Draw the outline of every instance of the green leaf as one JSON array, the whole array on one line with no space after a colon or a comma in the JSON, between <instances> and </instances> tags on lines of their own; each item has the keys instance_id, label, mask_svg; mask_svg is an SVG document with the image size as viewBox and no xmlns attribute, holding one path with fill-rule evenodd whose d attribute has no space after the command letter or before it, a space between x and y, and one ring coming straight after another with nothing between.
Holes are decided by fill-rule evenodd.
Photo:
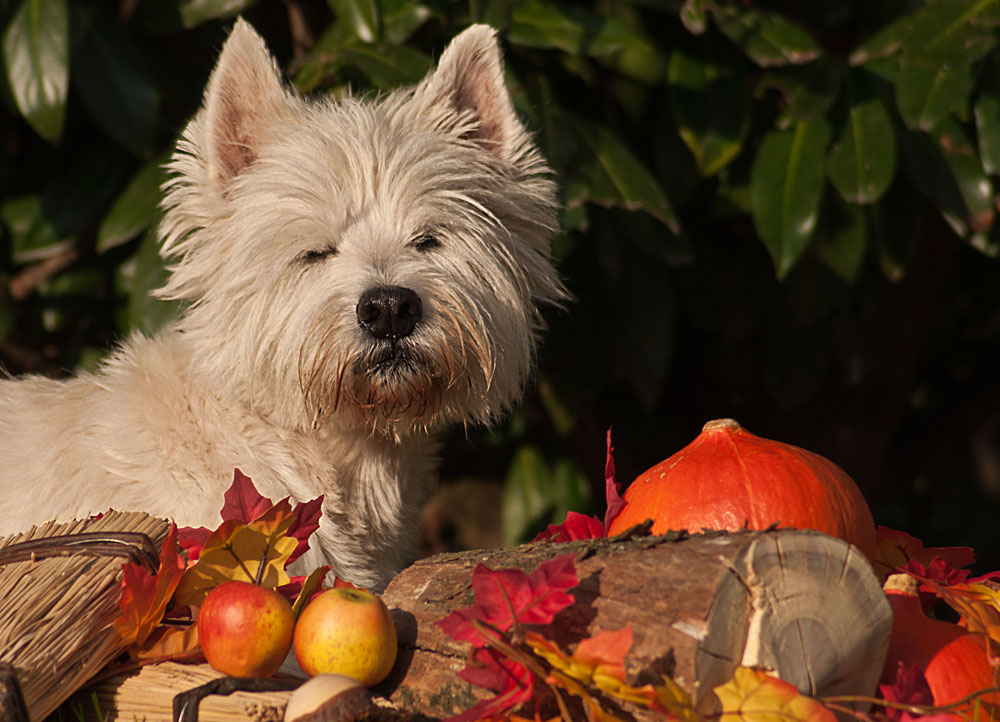
<instances>
[{"instance_id":1,"label":"green leaf","mask_svg":"<svg viewBox=\"0 0 1000 722\"><path fill-rule=\"evenodd\" d=\"M590 203L610 207L621 207L630 210L642 210L656 218L676 234L680 232L680 222L670 202L656 180L645 167L624 144L619 137L606 128L580 123L580 133L590 153L586 156L581 173L587 182L586 196Z\"/></svg>"},{"instance_id":2,"label":"green leaf","mask_svg":"<svg viewBox=\"0 0 1000 722\"><path fill-rule=\"evenodd\" d=\"M552 470L552 476L553 506L549 518L550 523L560 523L565 520L568 511L582 512L588 509L591 501L591 486L588 478L570 458L564 457L556 461Z\"/></svg>"},{"instance_id":3,"label":"green leaf","mask_svg":"<svg viewBox=\"0 0 1000 722\"><path fill-rule=\"evenodd\" d=\"M373 84L382 89L389 89L402 85L415 83L424 77L431 66L431 60L427 55L409 46L383 43L373 44L351 44L342 48L340 56L342 61L360 70Z\"/></svg>"},{"instance_id":4,"label":"green leaf","mask_svg":"<svg viewBox=\"0 0 1000 722\"><path fill-rule=\"evenodd\" d=\"M211 20L234 17L242 13L248 8L254 4L254 0L181 0L179 7L180 16L183 27L192 28L199 26Z\"/></svg>"},{"instance_id":5,"label":"green leaf","mask_svg":"<svg viewBox=\"0 0 1000 722\"><path fill-rule=\"evenodd\" d=\"M513 7L510 25L507 30L507 40L514 45L536 48L559 49L571 54L582 54L599 57L613 53L643 40L619 19L590 12L582 8L564 6L542 0L527 0Z\"/></svg>"},{"instance_id":6,"label":"green leaf","mask_svg":"<svg viewBox=\"0 0 1000 722\"><path fill-rule=\"evenodd\" d=\"M761 96L765 90L772 88L781 93L791 113L798 118L809 120L816 120L825 115L837 98L842 82L843 75L837 62L830 58L822 57L815 61L802 65L792 65L770 69L761 79L756 86L755 95Z\"/></svg>"},{"instance_id":7,"label":"green leaf","mask_svg":"<svg viewBox=\"0 0 1000 722\"><path fill-rule=\"evenodd\" d=\"M857 66L867 63L873 60L884 59L900 51L910 22L910 15L904 16L886 26L858 45L850 54L848 60L850 65Z\"/></svg>"},{"instance_id":8,"label":"green leaf","mask_svg":"<svg viewBox=\"0 0 1000 722\"><path fill-rule=\"evenodd\" d=\"M678 46L671 55L668 67L668 76L672 114L680 135L694 157L700 173L704 176L714 175L740 153L748 130L750 115L748 86L742 59L725 45L706 39L690 47Z\"/></svg>"},{"instance_id":9,"label":"green leaf","mask_svg":"<svg viewBox=\"0 0 1000 722\"><path fill-rule=\"evenodd\" d=\"M938 144L927 134L903 130L898 135L902 158L905 162L906 175L910 178L927 199L934 203L959 235L964 235L967 229L961 221L965 214L965 204L956 179Z\"/></svg>"},{"instance_id":10,"label":"green leaf","mask_svg":"<svg viewBox=\"0 0 1000 722\"><path fill-rule=\"evenodd\" d=\"M73 53L73 71L74 83L82 101L98 124L117 142L139 155L148 154L153 142L159 103L158 90L129 34L109 12L102 7L91 12L81 11L73 15L84 29Z\"/></svg>"},{"instance_id":11,"label":"green leaf","mask_svg":"<svg viewBox=\"0 0 1000 722\"><path fill-rule=\"evenodd\" d=\"M532 446L521 446L514 455L505 480L501 503L501 530L504 544L510 546L519 544L548 517L553 505L553 483L550 470L540 451Z\"/></svg>"},{"instance_id":12,"label":"green leaf","mask_svg":"<svg viewBox=\"0 0 1000 722\"><path fill-rule=\"evenodd\" d=\"M685 0L680 12L680 18L685 28L693 35L701 35L707 29L708 21L708 10L714 8L714 4L713 0Z\"/></svg>"},{"instance_id":13,"label":"green leaf","mask_svg":"<svg viewBox=\"0 0 1000 722\"><path fill-rule=\"evenodd\" d=\"M144 235L134 256L127 262L118 267L115 280L116 290L127 297L126 304L119 318L119 328L137 330L149 336L169 323L178 315L179 303L174 301L164 301L152 296L151 292L161 288L166 280L168 272L159 254L159 242L154 228Z\"/></svg>"},{"instance_id":14,"label":"green leaf","mask_svg":"<svg viewBox=\"0 0 1000 722\"><path fill-rule=\"evenodd\" d=\"M896 154L895 135L889 115L883 103L864 79L857 79L849 85L849 105L846 118L839 136L832 145L826 160L827 173L832 183L844 199L850 203L865 204L875 201L885 192L894 177L896 168Z\"/></svg>"},{"instance_id":15,"label":"green leaf","mask_svg":"<svg viewBox=\"0 0 1000 722\"><path fill-rule=\"evenodd\" d=\"M23 0L11 20L3 39L3 53L8 82L19 111L33 129L48 142L55 144L61 137L64 125L69 79L69 31L68 8L66 0Z\"/></svg>"},{"instance_id":16,"label":"green leaf","mask_svg":"<svg viewBox=\"0 0 1000 722\"><path fill-rule=\"evenodd\" d=\"M74 238L62 236L42 213L42 199L38 194L8 198L0 206L0 218L6 226L11 236L11 261L18 266L51 257L70 247L74 243Z\"/></svg>"},{"instance_id":17,"label":"green leaf","mask_svg":"<svg viewBox=\"0 0 1000 722\"><path fill-rule=\"evenodd\" d=\"M910 62L918 62L929 67L944 65L967 65L989 52L997 43L997 28L1000 23L1000 0L930 0L910 16L907 32L902 36L902 47Z\"/></svg>"},{"instance_id":18,"label":"green leaf","mask_svg":"<svg viewBox=\"0 0 1000 722\"><path fill-rule=\"evenodd\" d=\"M896 86L896 101L900 114L911 129L929 132L953 111L964 106L974 84L972 65L958 64L953 66L943 66L931 68L913 65L904 65Z\"/></svg>"},{"instance_id":19,"label":"green leaf","mask_svg":"<svg viewBox=\"0 0 1000 722\"><path fill-rule=\"evenodd\" d=\"M382 13L382 26L385 39L389 42L395 44L401 44L409 38L415 30L421 26L432 14L430 9L426 4L411 2L407 0L382 0L380 4Z\"/></svg>"},{"instance_id":20,"label":"green leaf","mask_svg":"<svg viewBox=\"0 0 1000 722\"><path fill-rule=\"evenodd\" d=\"M825 180L824 161L830 136L830 129L825 123L799 120L788 130L772 131L765 136L755 159L751 176L751 196L754 224L761 239L770 252L778 278L784 278L805 250L816 226Z\"/></svg>"},{"instance_id":21,"label":"green leaf","mask_svg":"<svg viewBox=\"0 0 1000 722\"><path fill-rule=\"evenodd\" d=\"M805 64L822 56L821 48L808 33L780 14L756 8L744 8L736 5L728 4L715 8L716 22L721 31L747 55L753 62L762 67Z\"/></svg>"},{"instance_id":22,"label":"green leaf","mask_svg":"<svg viewBox=\"0 0 1000 722\"><path fill-rule=\"evenodd\" d=\"M982 87L974 105L974 116L980 157L985 171L992 175L1000 175L1000 65L991 62L987 67L982 82Z\"/></svg>"},{"instance_id":23,"label":"green leaf","mask_svg":"<svg viewBox=\"0 0 1000 722\"><path fill-rule=\"evenodd\" d=\"M158 218L158 205L161 194L161 186L166 177L163 167L165 156L161 156L143 167L129 182L104 217L98 231L96 245L99 254L126 243L155 223Z\"/></svg>"},{"instance_id":24,"label":"green leaf","mask_svg":"<svg viewBox=\"0 0 1000 722\"><path fill-rule=\"evenodd\" d=\"M376 0L327 0L327 3L339 21L349 27L354 36L366 43L373 43L381 39L381 18Z\"/></svg>"},{"instance_id":25,"label":"green leaf","mask_svg":"<svg viewBox=\"0 0 1000 722\"><path fill-rule=\"evenodd\" d=\"M871 231L871 239L883 275L891 281L898 282L904 277L906 269L918 241L922 219L920 212L915 210L924 204L911 183L894 183L887 193L877 202L865 207Z\"/></svg>"},{"instance_id":26,"label":"green leaf","mask_svg":"<svg viewBox=\"0 0 1000 722\"><path fill-rule=\"evenodd\" d=\"M996 28L1000 21L1000 0L930 0L916 10L903 15L858 46L850 55L849 62L853 65L860 65L874 59L885 58L901 50L906 56L906 63L921 65L929 69L945 65L967 65L984 56L997 43Z\"/></svg>"},{"instance_id":27,"label":"green leaf","mask_svg":"<svg viewBox=\"0 0 1000 722\"><path fill-rule=\"evenodd\" d=\"M964 128L954 121L950 120L940 126L936 142L944 151L944 157L956 181L965 209L964 215L959 219L946 219L963 235L973 236L989 231L996 217L996 209L992 182L985 172L974 146L966 135ZM981 239L969 238L975 244L980 243Z\"/></svg>"},{"instance_id":28,"label":"green leaf","mask_svg":"<svg viewBox=\"0 0 1000 722\"><path fill-rule=\"evenodd\" d=\"M844 203L837 195L829 194L824 202L816 236L813 245L817 255L830 269L847 283L854 283L858 278L867 248L868 242L867 216L863 207L858 205Z\"/></svg>"}]
</instances>

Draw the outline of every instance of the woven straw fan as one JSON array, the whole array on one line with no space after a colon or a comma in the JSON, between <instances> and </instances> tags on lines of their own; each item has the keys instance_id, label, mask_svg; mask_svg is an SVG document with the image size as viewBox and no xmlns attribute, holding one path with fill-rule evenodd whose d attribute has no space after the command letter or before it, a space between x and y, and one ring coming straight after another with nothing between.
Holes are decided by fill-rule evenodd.
<instances>
[{"instance_id":1,"label":"woven straw fan","mask_svg":"<svg viewBox=\"0 0 1000 722\"><path fill-rule=\"evenodd\" d=\"M101 555L88 550L73 555L11 562L0 568L0 661L13 665L31 721L42 720L123 650L122 641L113 627L121 594L123 556ZM62 535L85 533L134 532L144 534L152 541L154 552L158 552L169 528L168 521L141 513L112 511L98 519L59 524L51 522L0 541L0 554L13 544ZM128 549L128 545L111 543L110 548Z\"/></svg>"}]
</instances>

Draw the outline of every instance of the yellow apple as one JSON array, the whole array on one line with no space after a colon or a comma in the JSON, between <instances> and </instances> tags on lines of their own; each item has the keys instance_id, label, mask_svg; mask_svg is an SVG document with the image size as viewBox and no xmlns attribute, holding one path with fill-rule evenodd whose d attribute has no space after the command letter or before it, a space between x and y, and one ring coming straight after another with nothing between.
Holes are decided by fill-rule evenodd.
<instances>
[{"instance_id":1,"label":"yellow apple","mask_svg":"<svg viewBox=\"0 0 1000 722\"><path fill-rule=\"evenodd\" d=\"M394 623L388 609L380 598L364 590L349 588L336 588L324 592L314 598L301 612L295 627L293 644L296 657L303 670L311 676L330 673L346 675L366 686L372 686L383 680L391 670L397 655L397 638Z\"/></svg>"},{"instance_id":2,"label":"yellow apple","mask_svg":"<svg viewBox=\"0 0 1000 722\"><path fill-rule=\"evenodd\" d=\"M208 594L199 611L198 620L199 639L206 659L213 668L230 676L245 677L266 677L275 673L285 658L290 648L294 631L295 619L289 602L275 591L249 582L229 581L219 585Z\"/></svg>"}]
</instances>

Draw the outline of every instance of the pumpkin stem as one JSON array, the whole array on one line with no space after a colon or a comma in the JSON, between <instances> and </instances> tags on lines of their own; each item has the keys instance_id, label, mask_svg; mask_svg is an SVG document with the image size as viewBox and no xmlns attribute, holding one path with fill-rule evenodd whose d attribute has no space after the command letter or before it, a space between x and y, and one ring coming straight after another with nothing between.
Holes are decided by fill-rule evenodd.
<instances>
[{"instance_id":1,"label":"pumpkin stem","mask_svg":"<svg viewBox=\"0 0 1000 722\"><path fill-rule=\"evenodd\" d=\"M742 430L741 426L736 420L729 418L723 418L709 421L704 424L702 432L707 432L720 429L730 430L735 431Z\"/></svg>"},{"instance_id":2,"label":"pumpkin stem","mask_svg":"<svg viewBox=\"0 0 1000 722\"><path fill-rule=\"evenodd\" d=\"M919 592L919 584L917 580L908 574L892 574L887 579L883 586L884 591L896 591L913 596L917 596Z\"/></svg>"}]
</instances>

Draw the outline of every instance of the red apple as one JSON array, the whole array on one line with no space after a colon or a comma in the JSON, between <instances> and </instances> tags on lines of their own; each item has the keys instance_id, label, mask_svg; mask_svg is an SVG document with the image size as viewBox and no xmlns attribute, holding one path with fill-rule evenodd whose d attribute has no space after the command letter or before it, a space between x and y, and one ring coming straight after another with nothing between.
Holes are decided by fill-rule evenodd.
<instances>
[{"instance_id":1,"label":"red apple","mask_svg":"<svg viewBox=\"0 0 1000 722\"><path fill-rule=\"evenodd\" d=\"M391 670L397 654L397 638L394 623L388 609L380 598L364 590L349 588L336 588L324 592L313 599L301 612L294 631L294 649L297 660L304 671L311 676L328 673L347 675L366 686L371 686L383 680Z\"/></svg>"},{"instance_id":2,"label":"red apple","mask_svg":"<svg viewBox=\"0 0 1000 722\"><path fill-rule=\"evenodd\" d=\"M249 582L229 581L219 585L208 594L198 614L198 629L201 645L207 660L213 668L230 676L245 677L266 677L275 673L285 658L291 645L295 623L295 619L289 602L275 591Z\"/></svg>"}]
</instances>

